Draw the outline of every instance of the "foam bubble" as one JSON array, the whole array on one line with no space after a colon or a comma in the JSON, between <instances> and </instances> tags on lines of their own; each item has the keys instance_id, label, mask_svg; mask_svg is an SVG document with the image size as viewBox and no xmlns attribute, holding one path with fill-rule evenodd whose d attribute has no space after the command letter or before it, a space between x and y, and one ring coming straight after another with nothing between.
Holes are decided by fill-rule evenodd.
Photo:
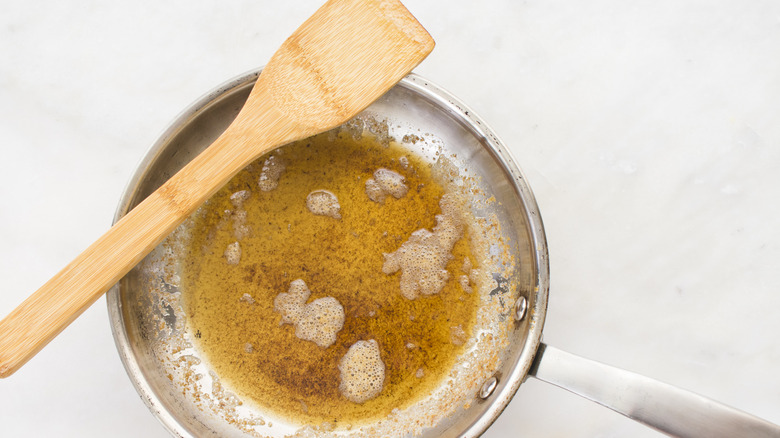
<instances>
[{"instance_id":1,"label":"foam bubble","mask_svg":"<svg viewBox=\"0 0 780 438\"><path fill-rule=\"evenodd\" d=\"M375 135L375 141L384 147L388 147L392 138L389 132L389 127L387 119L380 121L373 118L369 118L366 120L364 120L365 125L365 129L371 134Z\"/></svg>"},{"instance_id":2,"label":"foam bubble","mask_svg":"<svg viewBox=\"0 0 780 438\"><path fill-rule=\"evenodd\" d=\"M466 273L469 273L472 269L472 263L469 257L465 257L463 262L462 271Z\"/></svg>"},{"instance_id":3,"label":"foam bubble","mask_svg":"<svg viewBox=\"0 0 780 438\"><path fill-rule=\"evenodd\" d=\"M392 274L401 270L400 287L402 295L406 298L412 300L421 295L432 295L438 293L444 286L450 277L449 272L445 269L447 264L453 257L451 253L453 246L461 237L463 233L463 222L455 200L451 195L445 193L440 201L442 214L436 216L436 224L432 232L426 229L421 229L413 232L407 241L403 243L399 249L392 253L385 253L382 271L386 274Z\"/></svg>"},{"instance_id":4,"label":"foam bubble","mask_svg":"<svg viewBox=\"0 0 780 438\"><path fill-rule=\"evenodd\" d=\"M270 155L264 162L258 182L259 188L263 191L270 191L276 188L281 175L285 169L284 163L274 155Z\"/></svg>"},{"instance_id":5,"label":"foam bubble","mask_svg":"<svg viewBox=\"0 0 780 438\"><path fill-rule=\"evenodd\" d=\"M287 293L282 293L278 294L274 301L274 310L281 314L282 318L280 324L288 323L293 325L299 318L303 308L311 293L304 281L300 279L291 282L290 287Z\"/></svg>"},{"instance_id":6,"label":"foam bubble","mask_svg":"<svg viewBox=\"0 0 780 438\"><path fill-rule=\"evenodd\" d=\"M232 213L233 227L233 232L234 236L237 240L241 240L251 235L251 227L247 223L247 211L241 209L235 211Z\"/></svg>"},{"instance_id":7,"label":"foam bubble","mask_svg":"<svg viewBox=\"0 0 780 438\"><path fill-rule=\"evenodd\" d=\"M316 299L304 307L300 318L295 326L296 330L295 333L298 338L314 342L321 347L326 348L336 342L338 332L343 328L345 316L343 308L339 302L333 297L325 297Z\"/></svg>"},{"instance_id":8,"label":"foam bubble","mask_svg":"<svg viewBox=\"0 0 780 438\"><path fill-rule=\"evenodd\" d=\"M280 325L288 323L295 327L295 335L300 339L313 342L321 347L326 348L335 343L338 332L343 328L345 317L343 307L334 297L327 297L316 299L310 303L306 303L311 294L311 292L303 280L298 279L292 282L288 292L278 294L274 301L274 310L281 315Z\"/></svg>"},{"instance_id":9,"label":"foam bubble","mask_svg":"<svg viewBox=\"0 0 780 438\"><path fill-rule=\"evenodd\" d=\"M453 345L459 346L464 344L468 338L464 330L461 325L457 325L459 326L454 326L450 328L450 340Z\"/></svg>"},{"instance_id":10,"label":"foam bubble","mask_svg":"<svg viewBox=\"0 0 780 438\"><path fill-rule=\"evenodd\" d=\"M306 205L308 210L313 214L327 216L337 219L341 219L340 210L340 205L335 194L326 190L316 190L308 194L306 201Z\"/></svg>"},{"instance_id":11,"label":"foam bubble","mask_svg":"<svg viewBox=\"0 0 780 438\"><path fill-rule=\"evenodd\" d=\"M382 189L377 182L373 178L369 178L366 182L366 193L369 198L373 201L379 203L383 203L386 197L386 195Z\"/></svg>"},{"instance_id":12,"label":"foam bubble","mask_svg":"<svg viewBox=\"0 0 780 438\"><path fill-rule=\"evenodd\" d=\"M468 275L469 278L472 283L476 283L478 278L480 277L480 273L481 271L477 269L471 269Z\"/></svg>"},{"instance_id":13,"label":"foam bubble","mask_svg":"<svg viewBox=\"0 0 780 438\"><path fill-rule=\"evenodd\" d=\"M380 168L374 172L374 178L378 184L385 192L390 194L397 199L403 197L408 191L408 187L404 184L405 178L401 175L388 169Z\"/></svg>"},{"instance_id":14,"label":"foam bubble","mask_svg":"<svg viewBox=\"0 0 780 438\"><path fill-rule=\"evenodd\" d=\"M224 252L224 256L226 261L229 265L236 265L240 262L241 256L241 248L239 242L235 242L228 245Z\"/></svg>"},{"instance_id":15,"label":"foam bubble","mask_svg":"<svg viewBox=\"0 0 780 438\"><path fill-rule=\"evenodd\" d=\"M234 193L230 196L230 200L235 208L242 208L244 202L251 196L251 192L247 190L242 190Z\"/></svg>"},{"instance_id":16,"label":"foam bubble","mask_svg":"<svg viewBox=\"0 0 780 438\"><path fill-rule=\"evenodd\" d=\"M354 118L340 127L349 134L354 140L359 141L362 139L365 123L361 118Z\"/></svg>"},{"instance_id":17,"label":"foam bubble","mask_svg":"<svg viewBox=\"0 0 780 438\"><path fill-rule=\"evenodd\" d=\"M369 178L366 182L366 193L371 200L379 203L383 203L387 195L391 195L397 199L401 198L408 192L408 188L405 184L405 178L401 175L393 171L383 168L375 170L373 178Z\"/></svg>"},{"instance_id":18,"label":"foam bubble","mask_svg":"<svg viewBox=\"0 0 780 438\"><path fill-rule=\"evenodd\" d=\"M382 360L378 344L375 339L367 341L360 340L354 343L340 361L339 366L341 381L338 389L344 397L355 403L363 403L376 397L382 391L385 377L385 365Z\"/></svg>"},{"instance_id":19,"label":"foam bubble","mask_svg":"<svg viewBox=\"0 0 780 438\"><path fill-rule=\"evenodd\" d=\"M470 280L469 276L464 274L459 277L459 282L464 292L468 293L472 293L473 289L470 284Z\"/></svg>"}]
</instances>

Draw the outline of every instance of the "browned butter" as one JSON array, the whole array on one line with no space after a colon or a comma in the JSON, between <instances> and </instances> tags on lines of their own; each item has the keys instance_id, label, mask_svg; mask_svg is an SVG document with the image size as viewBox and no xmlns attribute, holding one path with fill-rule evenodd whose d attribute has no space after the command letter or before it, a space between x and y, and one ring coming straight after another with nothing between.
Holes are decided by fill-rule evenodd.
<instances>
[{"instance_id":1,"label":"browned butter","mask_svg":"<svg viewBox=\"0 0 780 438\"><path fill-rule=\"evenodd\" d=\"M459 282L467 256L476 269L478 259L472 255L468 228L455 244L447 267L449 279L440 293L409 300L400 295L399 274L383 274L383 253L395 252L416 229L433 229L444 189L431 175L431 165L396 143L384 147L367 135L358 141L343 132L336 136L328 133L294 143L272 153L274 163L284 165L275 188L264 192L257 185L268 157L262 157L230 181L197 213L182 275L188 331L196 335L193 343L224 385L244 401L294 421L309 424L326 422L342 427L386 417L394 408L403 408L426 396L446 378L473 327L479 300L478 293L467 293ZM326 348L297 338L291 325L280 325L280 314L274 311L274 298L287 290L295 279L302 279L312 292L310 300L333 296L344 307L345 321L334 344ZM379 396L360 404L350 402L339 391L339 361L356 341L373 339L377 342L386 368L384 386ZM397 200L389 195L381 205L366 195L366 181L381 167L403 175L409 192ZM307 195L316 190L328 190L338 198L341 219L311 213L306 206ZM227 263L226 248L239 241L240 257L235 265ZM229 197L242 190L250 192L239 208ZM245 210L245 220L235 215L238 210Z\"/></svg>"}]
</instances>

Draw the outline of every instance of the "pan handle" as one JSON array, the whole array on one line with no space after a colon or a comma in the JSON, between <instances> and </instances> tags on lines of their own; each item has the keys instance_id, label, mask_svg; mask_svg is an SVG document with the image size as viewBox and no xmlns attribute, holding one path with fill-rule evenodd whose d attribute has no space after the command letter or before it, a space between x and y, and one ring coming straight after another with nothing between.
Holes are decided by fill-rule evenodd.
<instances>
[{"instance_id":1,"label":"pan handle","mask_svg":"<svg viewBox=\"0 0 780 438\"><path fill-rule=\"evenodd\" d=\"M780 427L764 420L704 397L640 375L571 354L541 343L529 374L540 380L550 383L593 401L670 436L677 437L720 437L724 438L743 437L780 437Z\"/></svg>"}]
</instances>

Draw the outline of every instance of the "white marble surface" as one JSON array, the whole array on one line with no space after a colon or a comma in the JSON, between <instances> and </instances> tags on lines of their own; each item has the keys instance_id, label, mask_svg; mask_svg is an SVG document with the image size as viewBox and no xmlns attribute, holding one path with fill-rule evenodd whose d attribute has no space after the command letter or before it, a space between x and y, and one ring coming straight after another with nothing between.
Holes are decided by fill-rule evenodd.
<instances>
[{"instance_id":1,"label":"white marble surface","mask_svg":"<svg viewBox=\"0 0 780 438\"><path fill-rule=\"evenodd\" d=\"M780 185L780 2L739 0L445 1L408 0L406 4L437 39L437 50L416 70L462 98L486 119L511 148L537 195L549 239L552 286L545 338L551 345L686 387L780 424ZM0 0L0 276L3 280L0 311L4 315L109 227L118 199L136 164L164 127L185 106L218 83L264 63L287 34L320 4L319 0L280 1L52 1ZM19 372L0 383L0 436L163 437L167 434L136 395L117 357L110 331L103 298ZM529 379L487 437L655 437L659 434L560 389Z\"/></svg>"}]
</instances>

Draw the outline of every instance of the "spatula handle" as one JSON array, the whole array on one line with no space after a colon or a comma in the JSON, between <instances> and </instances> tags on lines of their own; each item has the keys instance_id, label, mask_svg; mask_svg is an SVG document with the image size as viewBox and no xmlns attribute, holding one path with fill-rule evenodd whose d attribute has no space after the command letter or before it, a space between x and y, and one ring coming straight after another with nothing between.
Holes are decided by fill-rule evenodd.
<instances>
[{"instance_id":1,"label":"spatula handle","mask_svg":"<svg viewBox=\"0 0 780 438\"><path fill-rule=\"evenodd\" d=\"M241 133L226 132L216 142L136 207L75 259L28 298L0 322L0 377L7 377L17 370L74 320L142 259L207 199L255 157L256 148L242 148Z\"/></svg>"}]
</instances>

